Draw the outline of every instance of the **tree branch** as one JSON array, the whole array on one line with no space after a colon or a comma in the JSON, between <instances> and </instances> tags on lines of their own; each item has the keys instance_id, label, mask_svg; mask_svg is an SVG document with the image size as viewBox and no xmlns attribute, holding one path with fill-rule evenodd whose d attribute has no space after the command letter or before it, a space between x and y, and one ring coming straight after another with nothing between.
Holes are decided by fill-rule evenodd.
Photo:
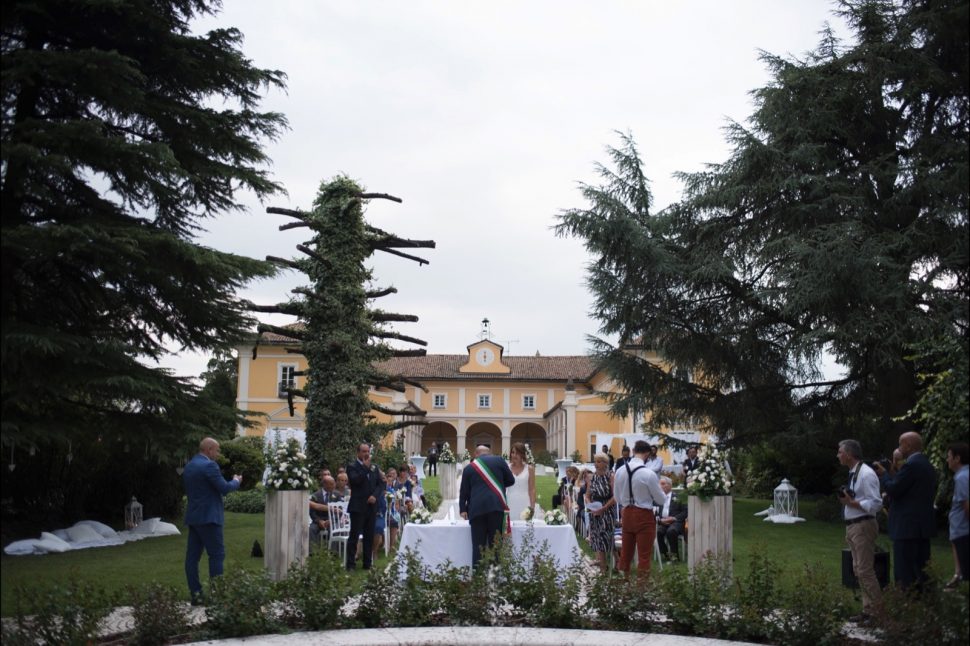
<instances>
[{"instance_id":1,"label":"tree branch","mask_svg":"<svg viewBox=\"0 0 970 646\"><path fill-rule=\"evenodd\" d=\"M413 260L420 264L418 265L429 264L429 261L419 257L397 251L393 249L388 248L376 247L375 250L379 250L386 253Z\"/></svg>"},{"instance_id":2,"label":"tree branch","mask_svg":"<svg viewBox=\"0 0 970 646\"><path fill-rule=\"evenodd\" d=\"M290 338L294 338L302 341L306 339L306 333L304 330L285 328L273 325L260 323L257 327L257 331L261 333L266 332L270 332Z\"/></svg>"},{"instance_id":3,"label":"tree branch","mask_svg":"<svg viewBox=\"0 0 970 646\"><path fill-rule=\"evenodd\" d=\"M412 350L392 350L390 354L394 357L419 357L426 356L427 352L425 349L416 349Z\"/></svg>"},{"instance_id":4,"label":"tree branch","mask_svg":"<svg viewBox=\"0 0 970 646\"><path fill-rule=\"evenodd\" d=\"M265 257L266 261L279 265L285 266L296 270L302 272L300 273L305 273L303 268L298 262L291 260L274 256L269 256L269 255Z\"/></svg>"},{"instance_id":5,"label":"tree branch","mask_svg":"<svg viewBox=\"0 0 970 646\"><path fill-rule=\"evenodd\" d=\"M377 298L392 294L398 292L397 288L393 287L389 287L381 290L370 291L365 293L365 297L369 299Z\"/></svg>"},{"instance_id":6,"label":"tree branch","mask_svg":"<svg viewBox=\"0 0 970 646\"><path fill-rule=\"evenodd\" d=\"M436 248L436 242L433 240L419 240L405 239L394 236L390 236L371 240L369 244L374 249L385 250L391 248Z\"/></svg>"},{"instance_id":7,"label":"tree branch","mask_svg":"<svg viewBox=\"0 0 970 646\"><path fill-rule=\"evenodd\" d=\"M404 415L413 414L413 411L409 411L405 409L400 410L396 409L387 408L377 403L371 402L370 409L389 415L396 416Z\"/></svg>"},{"instance_id":8,"label":"tree branch","mask_svg":"<svg viewBox=\"0 0 970 646\"><path fill-rule=\"evenodd\" d=\"M372 322L418 322L418 316L404 314L384 312L379 310L377 311L369 312L369 317Z\"/></svg>"},{"instance_id":9,"label":"tree branch","mask_svg":"<svg viewBox=\"0 0 970 646\"><path fill-rule=\"evenodd\" d=\"M290 223L278 226L278 231L283 231L297 228L301 228L305 227L309 228L310 226L309 224L301 222L293 222L295 223Z\"/></svg>"},{"instance_id":10,"label":"tree branch","mask_svg":"<svg viewBox=\"0 0 970 646\"><path fill-rule=\"evenodd\" d=\"M316 252L305 245L301 244L296 245L296 249L324 264L328 269L332 268L332 264L330 260L320 255Z\"/></svg>"},{"instance_id":11,"label":"tree branch","mask_svg":"<svg viewBox=\"0 0 970 646\"><path fill-rule=\"evenodd\" d=\"M277 313L298 316L302 314L302 304L293 302L281 303L274 305L257 305L247 301L243 301L245 309L255 312L268 313Z\"/></svg>"},{"instance_id":12,"label":"tree branch","mask_svg":"<svg viewBox=\"0 0 970 646\"><path fill-rule=\"evenodd\" d=\"M361 193L358 197L362 199L384 199L392 201L399 203L403 203L402 199L395 196L384 193Z\"/></svg>"},{"instance_id":13,"label":"tree branch","mask_svg":"<svg viewBox=\"0 0 970 646\"><path fill-rule=\"evenodd\" d=\"M426 426L432 422L425 420L400 420L400 421L383 424L381 425L388 431L396 430L410 426Z\"/></svg>"},{"instance_id":14,"label":"tree branch","mask_svg":"<svg viewBox=\"0 0 970 646\"><path fill-rule=\"evenodd\" d=\"M386 339L395 339L423 346L427 345L426 341L394 332L389 331L373 330L370 334L376 337Z\"/></svg>"},{"instance_id":15,"label":"tree branch","mask_svg":"<svg viewBox=\"0 0 970 646\"><path fill-rule=\"evenodd\" d=\"M267 213L284 215L305 221L309 214L302 211L277 207L268 207L266 211Z\"/></svg>"}]
</instances>

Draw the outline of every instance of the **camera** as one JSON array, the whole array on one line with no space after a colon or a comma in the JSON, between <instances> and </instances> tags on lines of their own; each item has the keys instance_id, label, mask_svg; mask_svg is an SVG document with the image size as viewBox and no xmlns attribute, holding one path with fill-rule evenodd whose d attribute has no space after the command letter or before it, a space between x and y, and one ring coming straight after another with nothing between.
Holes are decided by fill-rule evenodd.
<instances>
[{"instance_id":1,"label":"camera","mask_svg":"<svg viewBox=\"0 0 970 646\"><path fill-rule=\"evenodd\" d=\"M838 498L848 497L853 498L855 497L855 493L852 489L845 485L841 485L838 491Z\"/></svg>"},{"instance_id":2,"label":"camera","mask_svg":"<svg viewBox=\"0 0 970 646\"><path fill-rule=\"evenodd\" d=\"M875 463L880 465L885 471L890 471L892 466L891 460L887 458L882 458L875 461Z\"/></svg>"}]
</instances>

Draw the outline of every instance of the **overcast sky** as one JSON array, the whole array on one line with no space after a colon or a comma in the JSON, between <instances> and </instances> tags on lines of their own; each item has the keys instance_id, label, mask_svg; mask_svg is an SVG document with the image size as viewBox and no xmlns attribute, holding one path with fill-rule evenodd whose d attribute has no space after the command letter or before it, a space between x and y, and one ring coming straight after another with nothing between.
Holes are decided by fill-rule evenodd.
<instances>
[{"instance_id":1,"label":"overcast sky","mask_svg":"<svg viewBox=\"0 0 970 646\"><path fill-rule=\"evenodd\" d=\"M492 321L492 338L512 354L584 354L587 335L597 333L598 323L588 316L591 300L583 281L587 257L580 241L556 238L551 230L561 210L585 206L576 184L596 181L593 164L606 161L605 146L619 144L615 130L632 131L643 158L658 210L679 199L682 188L672 175L727 158L722 128L728 120L744 121L752 111L750 92L769 80L758 50L799 56L814 46L825 23L847 34L831 3L815 0L716 0L685 2L387 2L226 0L223 12L196 24L197 31L233 26L245 34L244 52L257 66L287 73L287 92L270 92L261 107L286 114L291 130L266 147L273 175L289 192L262 205L252 196L243 196L249 211L208 220L202 242L211 247L256 257L298 255L294 247L308 236L306 230L277 231L288 219L265 213L265 206L309 208L321 181L345 173L373 191L398 195L404 204L375 201L366 209L369 223L405 237L436 240L438 249L418 251L431 262L424 266L380 253L372 259L376 287L394 285L400 293L379 300L381 308L419 315L420 322L396 325L397 331L427 340L429 353L460 353L478 338L484 316ZM241 295L261 304L281 301L306 278L290 271L275 280L256 283ZM179 374L198 375L207 358L183 353L164 362ZM265 316L261 320L278 323L293 319Z\"/></svg>"}]
</instances>

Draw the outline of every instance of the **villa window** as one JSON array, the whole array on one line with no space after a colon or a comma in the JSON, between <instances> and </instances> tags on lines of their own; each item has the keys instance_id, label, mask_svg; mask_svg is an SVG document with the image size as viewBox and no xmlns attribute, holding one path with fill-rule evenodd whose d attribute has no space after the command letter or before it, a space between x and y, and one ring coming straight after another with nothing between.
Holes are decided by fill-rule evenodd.
<instances>
[{"instance_id":1,"label":"villa window","mask_svg":"<svg viewBox=\"0 0 970 646\"><path fill-rule=\"evenodd\" d=\"M530 410L535 410L535 395L522 395L522 405L523 409Z\"/></svg>"},{"instance_id":2,"label":"villa window","mask_svg":"<svg viewBox=\"0 0 970 646\"><path fill-rule=\"evenodd\" d=\"M491 394L478 394L478 408L482 409L486 409L490 408L491 404Z\"/></svg>"},{"instance_id":3,"label":"villa window","mask_svg":"<svg viewBox=\"0 0 970 646\"><path fill-rule=\"evenodd\" d=\"M445 394L437 393L433 395L433 409L442 409L446 408L447 404L447 395Z\"/></svg>"},{"instance_id":4,"label":"villa window","mask_svg":"<svg viewBox=\"0 0 970 646\"><path fill-rule=\"evenodd\" d=\"M278 396L281 398L287 398L287 388L296 388L296 383L295 373L297 370L297 364L279 364L278 381Z\"/></svg>"}]
</instances>

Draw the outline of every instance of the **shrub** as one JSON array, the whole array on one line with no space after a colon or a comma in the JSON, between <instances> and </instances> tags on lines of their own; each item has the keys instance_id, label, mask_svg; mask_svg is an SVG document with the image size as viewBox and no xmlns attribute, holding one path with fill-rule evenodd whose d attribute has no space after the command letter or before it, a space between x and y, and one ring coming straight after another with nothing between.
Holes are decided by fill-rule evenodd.
<instances>
[{"instance_id":1,"label":"shrub","mask_svg":"<svg viewBox=\"0 0 970 646\"><path fill-rule=\"evenodd\" d=\"M424 496L427 509L433 513L437 512L443 500L442 496L438 490L426 490Z\"/></svg>"},{"instance_id":2,"label":"shrub","mask_svg":"<svg viewBox=\"0 0 970 646\"><path fill-rule=\"evenodd\" d=\"M494 616L493 599L486 568L481 568L470 573L468 568L456 568L446 564L431 575L429 584L436 593L438 598L437 605L446 622L452 625L486 626L490 625Z\"/></svg>"},{"instance_id":3,"label":"shrub","mask_svg":"<svg viewBox=\"0 0 970 646\"><path fill-rule=\"evenodd\" d=\"M681 568L668 568L658 574L660 611L666 615L676 633L714 636L725 634L728 626L731 583L730 562L720 557L708 557L695 567L693 573Z\"/></svg>"},{"instance_id":4,"label":"shrub","mask_svg":"<svg viewBox=\"0 0 970 646\"><path fill-rule=\"evenodd\" d=\"M430 583L431 576L418 558L414 551L408 548L387 568L397 582L394 586L395 593L392 597L392 614L394 626L426 626L431 624L433 615L438 606L438 597Z\"/></svg>"},{"instance_id":5,"label":"shrub","mask_svg":"<svg viewBox=\"0 0 970 646\"><path fill-rule=\"evenodd\" d=\"M271 605L273 598L273 585L263 571L251 572L238 568L233 568L222 576L212 579L209 585L210 597L207 604L206 612L207 618L206 626L215 638L234 637L272 633L279 627L273 615Z\"/></svg>"},{"instance_id":6,"label":"shrub","mask_svg":"<svg viewBox=\"0 0 970 646\"><path fill-rule=\"evenodd\" d=\"M552 467L555 466L555 461L558 457L558 453L555 451L540 450L535 452L534 457L535 463Z\"/></svg>"},{"instance_id":7,"label":"shrub","mask_svg":"<svg viewBox=\"0 0 970 646\"><path fill-rule=\"evenodd\" d=\"M823 646L841 643L841 630L847 613L842 592L832 581L819 564L814 564L803 569L790 587L782 591L780 607L774 616L772 642L780 645L803 646ZM912 616L907 618L912 621Z\"/></svg>"},{"instance_id":8,"label":"shrub","mask_svg":"<svg viewBox=\"0 0 970 646\"><path fill-rule=\"evenodd\" d=\"M883 597L882 612L878 615L877 629L885 643L912 644L918 643L931 644L966 644L970 630L970 608L967 582L962 583L958 589L953 591L943 590L937 581L929 581L921 594L913 594L894 589L886 592Z\"/></svg>"},{"instance_id":9,"label":"shrub","mask_svg":"<svg viewBox=\"0 0 970 646\"><path fill-rule=\"evenodd\" d=\"M116 601L115 596L91 584L77 580L75 576L69 576L67 585L36 588L20 587L16 593L15 619L12 626L3 625L3 644L58 644L82 646L96 641L100 623L111 611Z\"/></svg>"},{"instance_id":10,"label":"shrub","mask_svg":"<svg viewBox=\"0 0 970 646\"><path fill-rule=\"evenodd\" d=\"M765 555L766 545L756 545L750 556L748 573L744 578L735 580L737 595L726 637L739 640L760 641L769 639L773 634L774 621L773 612L776 608L777 596L776 582L781 572L781 568Z\"/></svg>"},{"instance_id":11,"label":"shrub","mask_svg":"<svg viewBox=\"0 0 970 646\"><path fill-rule=\"evenodd\" d=\"M239 437L221 445L221 455L219 459L219 465L224 477L229 478L236 474L241 474L243 477L241 490L250 490L261 482L265 468L265 459L263 453L263 439L252 437Z\"/></svg>"},{"instance_id":12,"label":"shrub","mask_svg":"<svg viewBox=\"0 0 970 646\"><path fill-rule=\"evenodd\" d=\"M341 627L342 623L341 610L351 592L351 581L342 562L337 555L328 550L320 550L310 555L304 564L293 564L286 579L277 584L283 609L283 617L292 624L299 624L311 630L323 630Z\"/></svg>"},{"instance_id":13,"label":"shrub","mask_svg":"<svg viewBox=\"0 0 970 646\"><path fill-rule=\"evenodd\" d=\"M814 518L824 522L841 522L843 519L843 506L840 504L835 496L821 496L816 500Z\"/></svg>"},{"instance_id":14,"label":"shrub","mask_svg":"<svg viewBox=\"0 0 970 646\"><path fill-rule=\"evenodd\" d=\"M597 628L604 630L625 630L635 632L653 632L658 630L659 609L658 587L651 581L639 586L634 579L616 576L609 573L599 573L593 580L589 589L585 614L597 617Z\"/></svg>"},{"instance_id":15,"label":"shrub","mask_svg":"<svg viewBox=\"0 0 970 646\"><path fill-rule=\"evenodd\" d=\"M141 645L159 645L168 643L169 638L187 631L187 617L178 592L173 588L157 583L150 583L139 587L128 587L128 594L134 620L133 643Z\"/></svg>"},{"instance_id":16,"label":"shrub","mask_svg":"<svg viewBox=\"0 0 970 646\"><path fill-rule=\"evenodd\" d=\"M224 497L224 510L230 512L259 514L264 513L266 496L264 488L260 487L252 490L231 492Z\"/></svg>"},{"instance_id":17,"label":"shrub","mask_svg":"<svg viewBox=\"0 0 970 646\"><path fill-rule=\"evenodd\" d=\"M395 444L388 446L382 446L378 444L374 446L372 461L382 472L386 473L389 468L397 468L409 462L408 458L402 447Z\"/></svg>"},{"instance_id":18,"label":"shrub","mask_svg":"<svg viewBox=\"0 0 970 646\"><path fill-rule=\"evenodd\" d=\"M394 568L387 567L382 573L375 568L371 569L358 598L358 604L354 614L355 623L366 628L374 628L389 625L393 617L391 613L397 582L394 575Z\"/></svg>"}]
</instances>

